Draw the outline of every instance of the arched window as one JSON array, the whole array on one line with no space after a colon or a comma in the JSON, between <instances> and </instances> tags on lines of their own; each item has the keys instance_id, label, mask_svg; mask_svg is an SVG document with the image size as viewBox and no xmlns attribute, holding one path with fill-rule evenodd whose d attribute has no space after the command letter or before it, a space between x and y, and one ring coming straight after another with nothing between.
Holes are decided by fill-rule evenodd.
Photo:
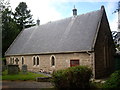
<instances>
[{"instance_id":1,"label":"arched window","mask_svg":"<svg viewBox=\"0 0 120 90\"><path fill-rule=\"evenodd\" d=\"M33 65L35 65L35 57L33 57Z\"/></svg>"},{"instance_id":2,"label":"arched window","mask_svg":"<svg viewBox=\"0 0 120 90\"><path fill-rule=\"evenodd\" d=\"M39 65L39 57L37 57L37 65Z\"/></svg>"},{"instance_id":3,"label":"arched window","mask_svg":"<svg viewBox=\"0 0 120 90\"><path fill-rule=\"evenodd\" d=\"M22 64L23 66L24 63L24 57L21 58Z\"/></svg>"},{"instance_id":4,"label":"arched window","mask_svg":"<svg viewBox=\"0 0 120 90\"><path fill-rule=\"evenodd\" d=\"M52 56L51 59L51 66L55 66L55 56Z\"/></svg>"}]
</instances>

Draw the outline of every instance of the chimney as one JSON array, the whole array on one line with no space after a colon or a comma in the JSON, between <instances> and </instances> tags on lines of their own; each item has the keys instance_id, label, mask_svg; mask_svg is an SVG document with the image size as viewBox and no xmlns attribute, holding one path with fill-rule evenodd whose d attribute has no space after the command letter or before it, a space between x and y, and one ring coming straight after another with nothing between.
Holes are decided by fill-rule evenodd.
<instances>
[{"instance_id":1,"label":"chimney","mask_svg":"<svg viewBox=\"0 0 120 90\"><path fill-rule=\"evenodd\" d=\"M40 20L38 18L37 20L37 24L39 27L40 23Z\"/></svg>"},{"instance_id":2,"label":"chimney","mask_svg":"<svg viewBox=\"0 0 120 90\"><path fill-rule=\"evenodd\" d=\"M74 9L72 10L73 12L73 16L76 16L77 14L77 9L76 9L74 4Z\"/></svg>"}]
</instances>

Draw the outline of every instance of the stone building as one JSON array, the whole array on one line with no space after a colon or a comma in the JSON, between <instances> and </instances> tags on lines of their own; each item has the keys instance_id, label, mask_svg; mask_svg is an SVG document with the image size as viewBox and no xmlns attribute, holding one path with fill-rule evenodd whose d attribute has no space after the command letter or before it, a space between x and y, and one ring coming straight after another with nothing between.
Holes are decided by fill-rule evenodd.
<instances>
[{"instance_id":1,"label":"stone building","mask_svg":"<svg viewBox=\"0 0 120 90\"><path fill-rule=\"evenodd\" d=\"M113 70L114 60L113 61L114 49L114 45L109 25L104 6L102 6L100 10L95 11L91 12L85 14L77 15L77 9L73 8L73 16L61 20L50 22L46 24L34 26L30 28L25 29L20 33L6 52L5 54L6 56L7 64L11 63L12 64L18 64L20 68L21 68L24 63L28 66L28 70L35 71L42 71L51 72L55 70L64 69L73 66L80 65L84 65L89 67L92 68L93 74L94 74L94 78L99 78L104 77L110 74Z\"/></svg>"}]
</instances>

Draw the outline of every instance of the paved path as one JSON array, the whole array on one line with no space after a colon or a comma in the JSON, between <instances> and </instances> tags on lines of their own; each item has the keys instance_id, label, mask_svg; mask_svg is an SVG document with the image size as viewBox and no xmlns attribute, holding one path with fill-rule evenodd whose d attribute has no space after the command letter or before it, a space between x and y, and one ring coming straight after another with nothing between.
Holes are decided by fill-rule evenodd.
<instances>
[{"instance_id":1,"label":"paved path","mask_svg":"<svg viewBox=\"0 0 120 90\"><path fill-rule=\"evenodd\" d=\"M8 90L14 88L15 88L19 90L21 89L22 90L23 88L28 89L34 89L35 87L35 90L41 90L38 88L53 88L53 85L49 82L43 82L29 81L2 81L2 90L5 90L3 89Z\"/></svg>"}]
</instances>

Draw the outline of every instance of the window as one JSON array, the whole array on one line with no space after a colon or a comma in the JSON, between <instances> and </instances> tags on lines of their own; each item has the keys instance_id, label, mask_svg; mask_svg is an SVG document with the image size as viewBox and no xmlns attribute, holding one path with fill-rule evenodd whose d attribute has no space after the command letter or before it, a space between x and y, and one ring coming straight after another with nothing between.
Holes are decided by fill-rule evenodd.
<instances>
[{"instance_id":1,"label":"window","mask_svg":"<svg viewBox=\"0 0 120 90\"><path fill-rule=\"evenodd\" d=\"M39 57L37 57L37 65L39 65Z\"/></svg>"},{"instance_id":2,"label":"window","mask_svg":"<svg viewBox=\"0 0 120 90\"><path fill-rule=\"evenodd\" d=\"M35 65L35 60L36 60L34 56L33 58L33 65Z\"/></svg>"},{"instance_id":3,"label":"window","mask_svg":"<svg viewBox=\"0 0 120 90\"><path fill-rule=\"evenodd\" d=\"M52 56L51 59L51 66L55 66L55 56Z\"/></svg>"},{"instance_id":4,"label":"window","mask_svg":"<svg viewBox=\"0 0 120 90\"><path fill-rule=\"evenodd\" d=\"M36 66L34 65L38 66L40 62L40 57L38 56L34 56L33 59L33 66Z\"/></svg>"},{"instance_id":5,"label":"window","mask_svg":"<svg viewBox=\"0 0 120 90\"><path fill-rule=\"evenodd\" d=\"M22 66L24 63L24 57L21 58L22 62Z\"/></svg>"},{"instance_id":6,"label":"window","mask_svg":"<svg viewBox=\"0 0 120 90\"><path fill-rule=\"evenodd\" d=\"M10 64L14 64L14 57L10 57Z\"/></svg>"},{"instance_id":7,"label":"window","mask_svg":"<svg viewBox=\"0 0 120 90\"><path fill-rule=\"evenodd\" d=\"M70 67L77 66L79 65L79 59L77 60L70 60Z\"/></svg>"}]
</instances>

